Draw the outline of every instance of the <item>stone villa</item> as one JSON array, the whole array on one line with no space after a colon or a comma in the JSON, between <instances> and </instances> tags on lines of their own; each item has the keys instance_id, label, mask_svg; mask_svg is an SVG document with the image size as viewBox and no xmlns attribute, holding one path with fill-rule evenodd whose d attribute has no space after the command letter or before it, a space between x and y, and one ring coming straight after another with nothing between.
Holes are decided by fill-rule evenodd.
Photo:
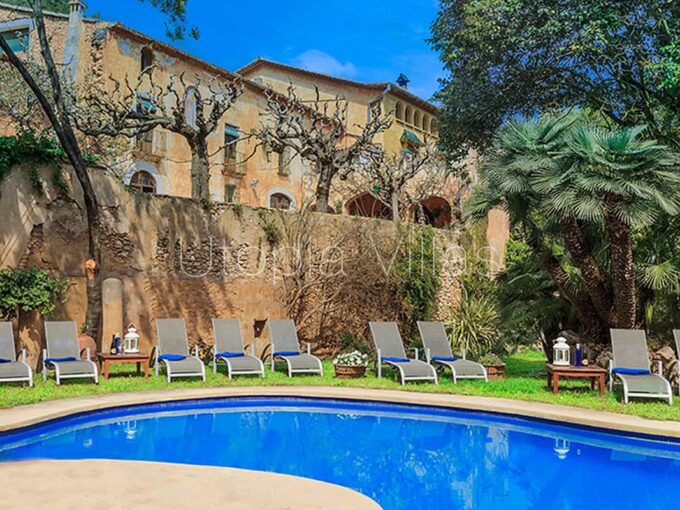
<instances>
[{"instance_id":1,"label":"stone villa","mask_svg":"<svg viewBox=\"0 0 680 510\"><path fill-rule=\"evenodd\" d=\"M382 112L392 112L394 118L391 127L375 138L388 154L397 154L410 145L436 141L438 135L436 119L438 110L435 105L408 92L406 78L401 75L397 83L362 83L317 73L262 59L257 59L234 73L218 67L120 24L114 24L85 17L86 6L82 0L72 0L70 15L50 13L46 16L55 56L71 73L77 83L82 83L86 78L105 81L110 76L119 80L134 79L152 64L155 78L160 84L174 75L199 76L204 80L242 78L245 91L222 119L223 127L212 134L208 147L212 155L210 189L212 199L219 203L233 203L272 208L295 208L309 190L309 170L303 161L286 153L274 153L260 148L255 151L255 141L243 135L256 129L266 104L266 87L284 93L291 82L302 99L311 98L317 87L323 100L341 96L348 102L347 132L351 137L353 126L365 124L372 107L379 103ZM130 150L124 167L118 170L125 183L138 192L191 197L191 152L185 140L179 135L159 128L130 142ZM0 3L0 17L6 36L17 49L35 55L38 50L30 14L27 9ZM383 216L385 206L368 185L364 190L333 189L330 201L336 212L364 216ZM431 223L438 227L446 226L452 219L452 210L459 205L462 188L452 177L441 192L420 202L426 211L438 211ZM502 254L507 236L507 221L501 213L490 217L488 238L492 251ZM475 157L465 163L475 166Z\"/></svg>"}]
</instances>

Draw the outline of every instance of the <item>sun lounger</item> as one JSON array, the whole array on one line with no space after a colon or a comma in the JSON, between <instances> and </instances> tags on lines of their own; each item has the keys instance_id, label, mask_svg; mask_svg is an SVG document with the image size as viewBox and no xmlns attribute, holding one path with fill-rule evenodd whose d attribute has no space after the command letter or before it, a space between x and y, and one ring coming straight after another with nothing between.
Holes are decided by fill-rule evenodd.
<instances>
[{"instance_id":1,"label":"sun lounger","mask_svg":"<svg viewBox=\"0 0 680 510\"><path fill-rule=\"evenodd\" d=\"M33 372L26 362L26 350L21 350L21 358L19 361L16 354L12 324L11 322L0 322L0 382L27 382L29 386L33 386Z\"/></svg>"},{"instance_id":2,"label":"sun lounger","mask_svg":"<svg viewBox=\"0 0 680 510\"><path fill-rule=\"evenodd\" d=\"M438 364L451 369L454 384L460 379L481 379L488 381L487 374L484 366L478 363L454 356L449 340L443 325L441 322L434 322L418 321L418 327L425 350L427 362L433 365Z\"/></svg>"},{"instance_id":3,"label":"sun lounger","mask_svg":"<svg viewBox=\"0 0 680 510\"><path fill-rule=\"evenodd\" d=\"M437 383L437 377L436 372L433 366L418 359L409 359L406 354L396 322L368 322L377 352L376 368L378 378L382 377L382 365L385 364L397 368L400 374L400 379L402 386L406 381L425 380L429 380ZM419 356L416 348L416 354L416 358Z\"/></svg>"},{"instance_id":4,"label":"sun lounger","mask_svg":"<svg viewBox=\"0 0 680 510\"><path fill-rule=\"evenodd\" d=\"M155 375L159 375L160 362L164 364L168 382L177 377L201 377L204 382L206 378L205 366L198 356L198 346L195 347L194 356L190 354L189 344L184 319L157 319L158 346L156 350L155 361Z\"/></svg>"},{"instance_id":5,"label":"sun lounger","mask_svg":"<svg viewBox=\"0 0 680 510\"><path fill-rule=\"evenodd\" d=\"M99 381L98 365L90 359L92 354L87 348L86 353L86 359L82 361L79 347L76 323L72 321L63 321L61 322L45 322L46 348L43 352L43 380L46 381L50 369L54 370L57 385L61 384L62 379L92 378L97 385Z\"/></svg>"},{"instance_id":6,"label":"sun lounger","mask_svg":"<svg viewBox=\"0 0 680 510\"><path fill-rule=\"evenodd\" d=\"M614 376L618 377L623 384L624 396L624 402L628 403L630 397L666 399L671 406L673 397L670 383L661 375L653 374L650 369L650 364L646 336L644 330L610 329L612 343L613 355L609 368L610 376L610 390L612 389ZM659 374L662 374L661 363L659 364Z\"/></svg>"},{"instance_id":7,"label":"sun lounger","mask_svg":"<svg viewBox=\"0 0 680 510\"><path fill-rule=\"evenodd\" d=\"M257 374L264 378L264 366L261 360L255 356L254 345L251 345L251 353L246 355L241 330L241 321L237 319L213 319L214 340L215 339L213 358L213 372L216 373L218 363L224 363L227 367L227 374L230 380L233 375L250 374Z\"/></svg>"},{"instance_id":8,"label":"sun lounger","mask_svg":"<svg viewBox=\"0 0 680 510\"><path fill-rule=\"evenodd\" d=\"M295 325L292 320L267 320L270 333L272 348L271 369L275 372L276 360L282 360L286 363L289 377L297 373L317 373L323 376L323 366L320 359L311 354L311 345L308 344L306 353L301 352L300 345Z\"/></svg>"}]
</instances>

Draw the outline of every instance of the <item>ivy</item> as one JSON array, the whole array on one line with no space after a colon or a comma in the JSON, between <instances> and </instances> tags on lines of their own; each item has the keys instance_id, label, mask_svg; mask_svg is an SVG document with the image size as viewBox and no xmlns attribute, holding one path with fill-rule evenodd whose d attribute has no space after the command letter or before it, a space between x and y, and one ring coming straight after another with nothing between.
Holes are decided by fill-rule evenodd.
<instances>
[{"instance_id":1,"label":"ivy","mask_svg":"<svg viewBox=\"0 0 680 510\"><path fill-rule=\"evenodd\" d=\"M69 285L66 280L51 277L45 270L34 268L22 270L6 269L0 270L0 317L6 320L15 318L20 311L38 311L44 316L48 316L53 313L57 304L63 301L65 293Z\"/></svg>"},{"instance_id":2,"label":"ivy","mask_svg":"<svg viewBox=\"0 0 680 510\"><path fill-rule=\"evenodd\" d=\"M10 136L0 137L0 184L16 165L28 165L29 179L33 187L38 191L42 191L42 186L37 170L37 166L54 165L59 165L64 155L62 147L52 139L44 135L37 135L33 132L27 131L17 136Z\"/></svg>"},{"instance_id":3,"label":"ivy","mask_svg":"<svg viewBox=\"0 0 680 510\"><path fill-rule=\"evenodd\" d=\"M411 230L407 236L407 240L402 247L395 265L395 270L402 300L405 317L405 326L404 330L409 337L416 337L416 321L425 321L431 319L435 309L436 297L440 287L440 255L435 243L435 233L432 227L419 227Z\"/></svg>"}]
</instances>

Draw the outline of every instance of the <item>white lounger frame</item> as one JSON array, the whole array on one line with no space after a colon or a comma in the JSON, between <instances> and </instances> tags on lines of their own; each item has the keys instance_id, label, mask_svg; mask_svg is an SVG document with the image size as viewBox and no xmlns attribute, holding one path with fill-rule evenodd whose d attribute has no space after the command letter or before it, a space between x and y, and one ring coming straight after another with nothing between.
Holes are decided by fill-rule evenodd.
<instances>
[{"instance_id":1,"label":"white lounger frame","mask_svg":"<svg viewBox=\"0 0 680 510\"><path fill-rule=\"evenodd\" d=\"M629 403L630 397L640 398L663 399L667 399L669 405L673 405L673 391L670 382L661 375L659 377L665 382L668 392L666 393L644 393L630 392L627 382L625 378L613 373L614 368L613 364L613 360L609 360L609 387L610 393L613 389L614 379L613 375L616 375L622 383L624 394L624 403ZM657 374L652 375L663 374L663 365L661 361L658 361L657 368Z\"/></svg>"},{"instance_id":2,"label":"white lounger frame","mask_svg":"<svg viewBox=\"0 0 680 510\"><path fill-rule=\"evenodd\" d=\"M171 365L172 361L162 360L165 366L167 381L169 384L174 376L175 378L194 377L201 377L204 383L206 380L206 375L205 366L199 357L199 352L198 345L194 345L194 356L188 356L194 358L200 362L201 372L187 373L179 373L175 375L172 374ZM155 376L159 377L159 350L157 346L155 349L155 358L154 363L155 367Z\"/></svg>"},{"instance_id":3,"label":"white lounger frame","mask_svg":"<svg viewBox=\"0 0 680 510\"><path fill-rule=\"evenodd\" d=\"M26 367L28 371L28 377L4 378L0 378L0 382L4 383L7 382L28 382L29 387L33 387L34 383L34 377L32 368L27 364L27 353L26 349L22 349L20 355L20 356L17 360L18 363L22 364Z\"/></svg>"},{"instance_id":4,"label":"white lounger frame","mask_svg":"<svg viewBox=\"0 0 680 510\"><path fill-rule=\"evenodd\" d=\"M227 375L229 380L231 380L233 375L259 375L263 378L265 378L265 373L264 364L255 354L255 348L254 344L250 344L250 356L254 357L260 363L260 370L234 370L231 365L230 358L218 356L216 354L216 348L213 344L213 373L217 374L218 362L223 361L227 366Z\"/></svg>"},{"instance_id":5,"label":"white lounger frame","mask_svg":"<svg viewBox=\"0 0 680 510\"><path fill-rule=\"evenodd\" d=\"M317 373L323 376L323 365L320 359L314 356L319 365L319 369L293 369L291 364L289 360L284 356L275 356L276 349L275 348L275 342L271 342L271 353L272 351L271 360L271 371L275 372L276 359L281 359L285 361L287 366L288 372L288 376L291 377L297 373ZM306 352L308 355L313 356L311 353L311 344L307 342L307 348Z\"/></svg>"},{"instance_id":6,"label":"white lounger frame","mask_svg":"<svg viewBox=\"0 0 680 510\"><path fill-rule=\"evenodd\" d=\"M483 379L488 383L488 375L485 367L479 363L473 362L481 367L484 375L466 375L458 376L456 373L455 367L452 365L456 362L447 362L436 360L432 361L430 349L426 347L426 359L428 364L432 365L433 363L437 363L444 367L451 369L453 381L454 384L456 384L458 379ZM467 361L465 352L464 351L462 358L463 361Z\"/></svg>"},{"instance_id":7,"label":"white lounger frame","mask_svg":"<svg viewBox=\"0 0 680 510\"><path fill-rule=\"evenodd\" d=\"M76 360L79 361L86 361L90 363L93 368L93 373L63 374L60 373L60 362L56 362L46 363L47 355L47 350L43 349L43 363L42 368L43 382L46 382L48 375L48 365L52 365L54 368L55 376L57 385L60 385L62 379L82 379L93 378L96 385L99 384L99 374L97 364L91 360L90 348L86 348L86 360Z\"/></svg>"},{"instance_id":8,"label":"white lounger frame","mask_svg":"<svg viewBox=\"0 0 680 510\"><path fill-rule=\"evenodd\" d=\"M435 384L439 384L436 370L431 366L433 373L433 377L418 377L420 376L410 377L405 375L402 367L397 363L383 360L380 349L377 349L376 373L378 378L382 378L382 365L384 364L398 369L400 376L400 382L402 386L408 381L434 381ZM415 360L419 360L419 352L418 348L412 348L415 354Z\"/></svg>"}]
</instances>

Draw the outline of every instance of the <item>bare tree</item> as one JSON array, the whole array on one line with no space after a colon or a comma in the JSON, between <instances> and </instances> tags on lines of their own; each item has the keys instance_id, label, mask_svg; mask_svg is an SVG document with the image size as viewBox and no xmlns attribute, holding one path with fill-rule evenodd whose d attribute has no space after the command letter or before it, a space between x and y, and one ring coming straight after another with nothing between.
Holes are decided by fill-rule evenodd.
<instances>
[{"instance_id":1,"label":"bare tree","mask_svg":"<svg viewBox=\"0 0 680 510\"><path fill-rule=\"evenodd\" d=\"M389 155L383 152L379 153L374 159L360 166L354 184L361 189L372 188L380 199L390 206L393 221L398 222L402 219L404 211L419 206L420 202L428 197L441 192L448 178L451 174L444 160L433 147L426 143L418 149L406 150L398 155Z\"/></svg>"},{"instance_id":2,"label":"bare tree","mask_svg":"<svg viewBox=\"0 0 680 510\"><path fill-rule=\"evenodd\" d=\"M239 79L227 80L212 79L204 83L200 76L196 74L190 82L184 73L179 76L170 76L165 85L160 85L154 77L153 66L140 74L133 83L126 77L123 81L110 77L111 90L104 90L101 86L89 84L79 91L76 103L75 117L78 128L88 136L116 138L121 136L133 138L159 127L180 135L187 141L192 154L191 165L192 195L193 199L209 199L210 162L211 156L208 145L208 137L217 130L224 115L234 104L243 91L243 84Z\"/></svg>"},{"instance_id":3,"label":"bare tree","mask_svg":"<svg viewBox=\"0 0 680 510\"><path fill-rule=\"evenodd\" d=\"M389 127L391 123L390 118L381 114L378 105L371 110L370 117L365 125L356 127L360 132L356 135L349 134L347 129L348 109L348 102L337 95L334 100L322 100L317 87L314 100L306 101L299 98L292 84L288 88L286 95L279 94L270 89L266 92L267 104L262 125L256 135L261 142L279 153L288 148L310 163L317 178L315 210L323 212L328 210L331 186L334 179L345 179L357 168L357 164L363 159L372 159L381 150L374 142L374 137Z\"/></svg>"},{"instance_id":4,"label":"bare tree","mask_svg":"<svg viewBox=\"0 0 680 510\"><path fill-rule=\"evenodd\" d=\"M82 189L88 228L88 260L85 265L87 272L87 305L86 322L89 332L94 338L98 338L99 327L102 310L100 272L101 251L99 206L72 122L70 109L60 75L51 50L44 20L41 0L26 0L33 12L45 73L48 78L50 87L47 91L41 84L40 77L31 72L29 66L20 60L0 33L0 46L9 62L22 78L33 94L47 117L73 169Z\"/></svg>"}]
</instances>

